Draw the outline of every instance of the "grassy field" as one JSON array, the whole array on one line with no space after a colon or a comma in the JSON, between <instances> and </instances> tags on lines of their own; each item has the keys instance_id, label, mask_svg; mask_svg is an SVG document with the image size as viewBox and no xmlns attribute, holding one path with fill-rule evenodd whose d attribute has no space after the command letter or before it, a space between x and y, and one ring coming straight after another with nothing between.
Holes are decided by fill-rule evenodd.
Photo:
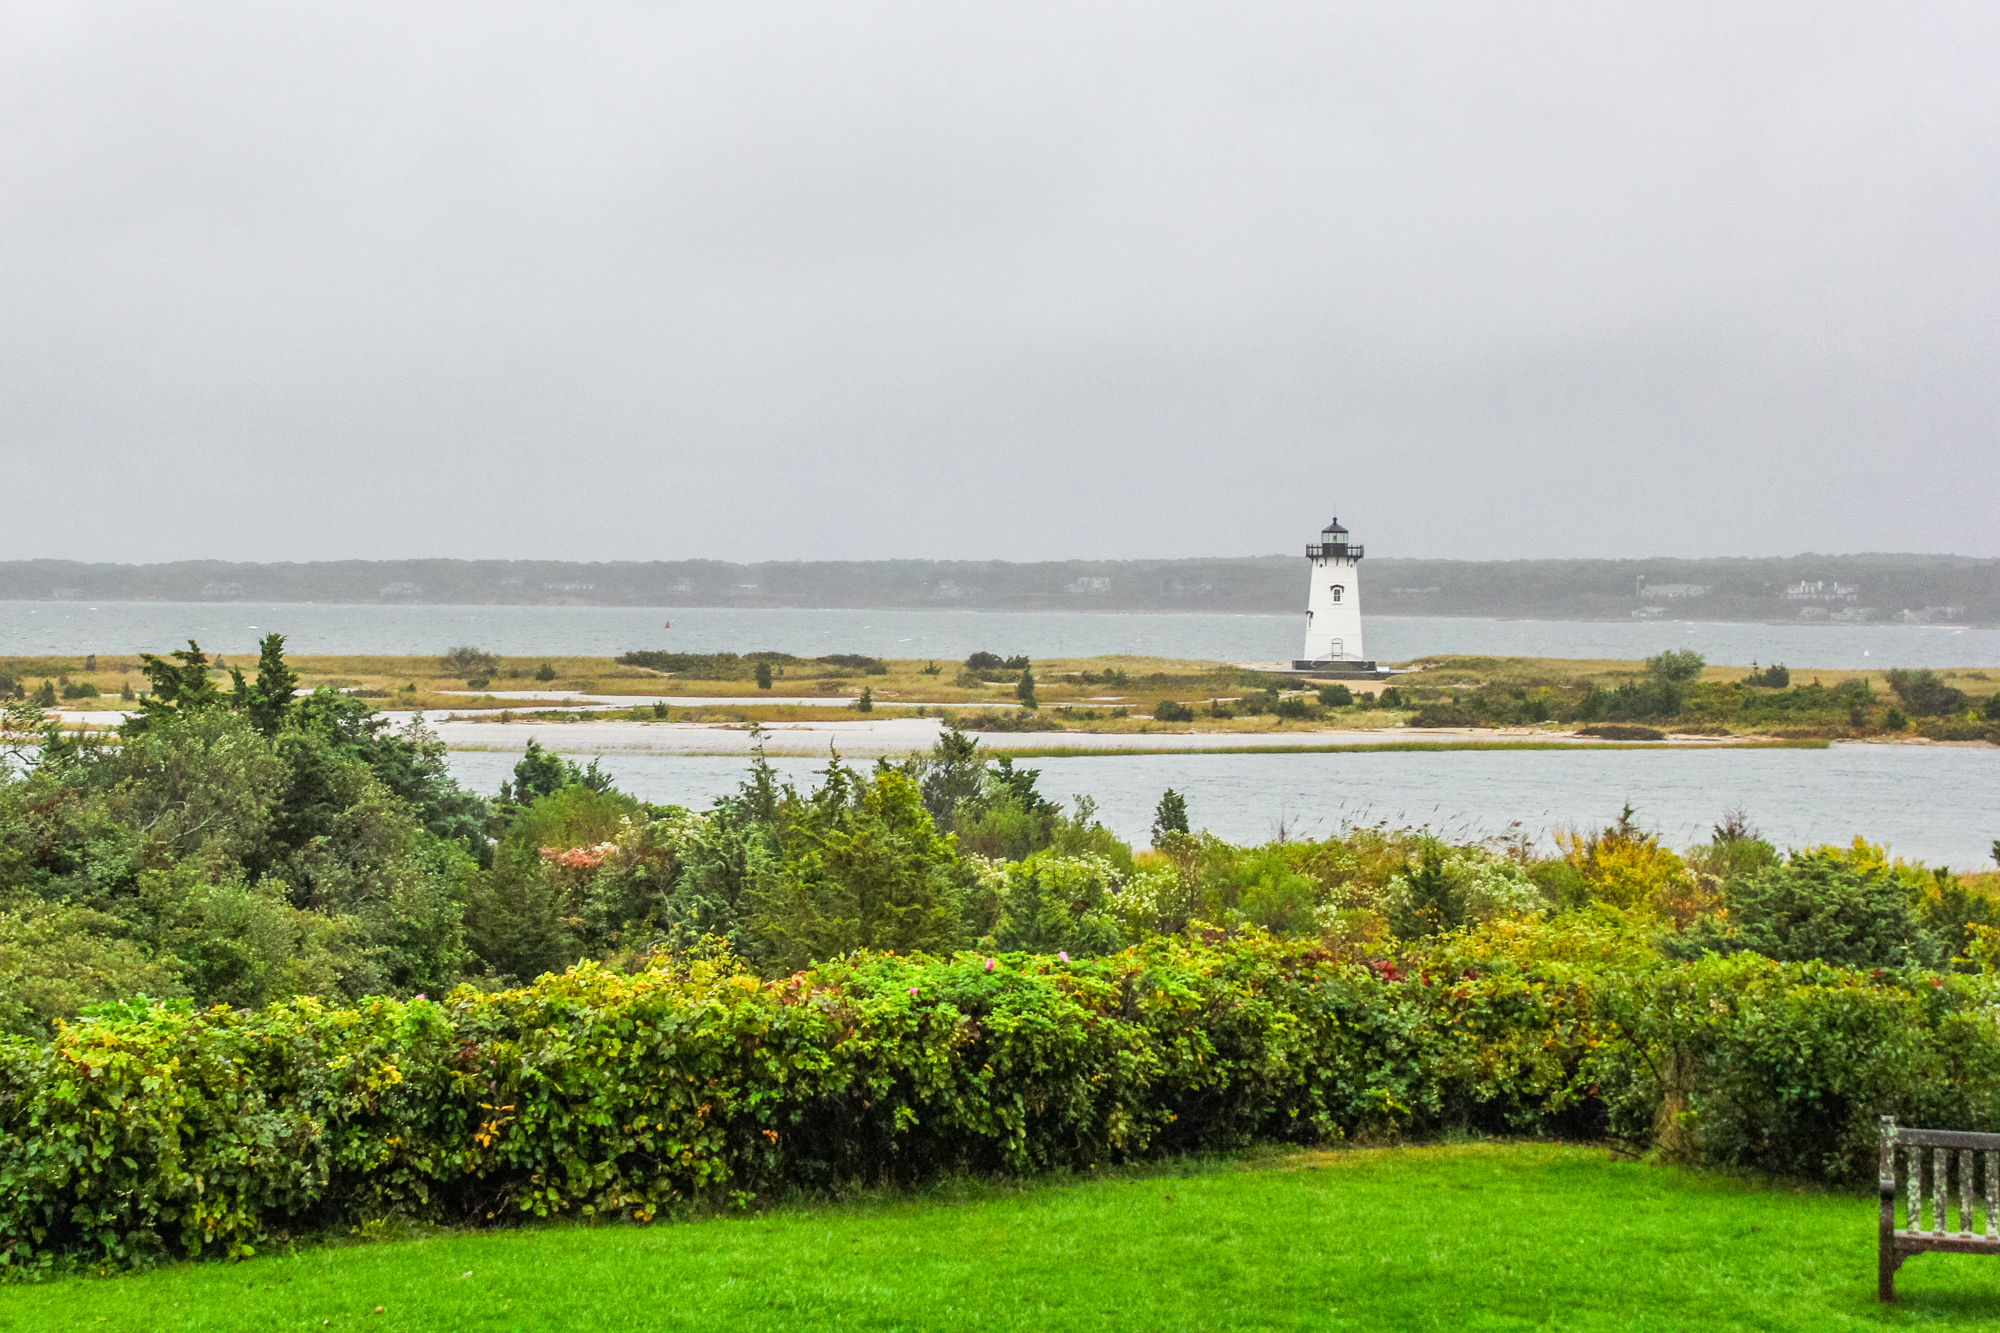
<instances>
[{"instance_id":1,"label":"grassy field","mask_svg":"<svg viewBox=\"0 0 2000 1333\"><path fill-rule=\"evenodd\" d=\"M1712 1174L1610 1161L1601 1149L1537 1144L1488 1144L1288 1154L1016 1189L960 1184L911 1200L796 1209L679 1224L552 1228L319 1248L247 1261L0 1290L0 1329L203 1330L1039 1330L1824 1330L1916 1326L2000 1329L2000 1270L1973 1256L1919 1255L1904 1266L1895 1309L1874 1303L1874 1203L1865 1197L1774 1187Z\"/></svg>"}]
</instances>

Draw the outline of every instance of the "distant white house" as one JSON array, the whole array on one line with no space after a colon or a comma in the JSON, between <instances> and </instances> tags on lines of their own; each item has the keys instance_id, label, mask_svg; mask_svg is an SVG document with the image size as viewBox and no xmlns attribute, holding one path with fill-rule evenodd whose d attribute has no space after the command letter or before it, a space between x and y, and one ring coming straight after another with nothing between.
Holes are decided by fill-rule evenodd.
<instances>
[{"instance_id":1,"label":"distant white house","mask_svg":"<svg viewBox=\"0 0 2000 1333\"><path fill-rule=\"evenodd\" d=\"M379 594L384 597L403 597L419 595L422 590L420 585L412 582L394 582L382 586L379 590Z\"/></svg>"},{"instance_id":2,"label":"distant white house","mask_svg":"<svg viewBox=\"0 0 2000 1333\"><path fill-rule=\"evenodd\" d=\"M1847 585L1834 581L1803 581L1787 586L1784 594L1787 600L1814 602L1842 601L1851 603L1859 600L1859 585Z\"/></svg>"},{"instance_id":3,"label":"distant white house","mask_svg":"<svg viewBox=\"0 0 2000 1333\"><path fill-rule=\"evenodd\" d=\"M1645 584L1638 590L1641 598L1655 600L1675 600L1701 597L1709 591L1711 585L1673 584Z\"/></svg>"},{"instance_id":4,"label":"distant white house","mask_svg":"<svg viewBox=\"0 0 2000 1333\"><path fill-rule=\"evenodd\" d=\"M1086 595L1107 593L1110 589L1111 581L1108 577L1080 577L1065 586L1065 592L1074 595Z\"/></svg>"}]
</instances>

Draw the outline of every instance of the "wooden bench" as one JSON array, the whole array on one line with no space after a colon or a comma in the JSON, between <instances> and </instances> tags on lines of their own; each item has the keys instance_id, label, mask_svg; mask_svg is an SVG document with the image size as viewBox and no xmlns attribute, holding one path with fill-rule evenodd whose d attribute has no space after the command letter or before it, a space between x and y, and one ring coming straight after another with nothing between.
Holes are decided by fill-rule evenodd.
<instances>
[{"instance_id":1,"label":"wooden bench","mask_svg":"<svg viewBox=\"0 0 2000 1333\"><path fill-rule=\"evenodd\" d=\"M2000 1134L1898 1127L1892 1115L1881 1118L1880 1216L1878 1234L1878 1299L1893 1303L1895 1272L1910 1255L1927 1251L2000 1255ZM1903 1191L1907 1197L1905 1227L1895 1227L1900 1149L1903 1155ZM1955 1188L1958 1230L1947 1230L1947 1214ZM1975 1232L1975 1196L1983 1205L1984 1233ZM1976 1179L1984 1192L1975 1191Z\"/></svg>"}]
</instances>

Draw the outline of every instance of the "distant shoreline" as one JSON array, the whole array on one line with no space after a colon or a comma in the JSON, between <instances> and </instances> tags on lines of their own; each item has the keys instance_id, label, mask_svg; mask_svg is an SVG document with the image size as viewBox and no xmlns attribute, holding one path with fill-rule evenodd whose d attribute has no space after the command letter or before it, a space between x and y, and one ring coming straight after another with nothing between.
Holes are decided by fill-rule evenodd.
<instances>
[{"instance_id":1,"label":"distant shoreline","mask_svg":"<svg viewBox=\"0 0 2000 1333\"><path fill-rule=\"evenodd\" d=\"M96 599L0 598L0 607L131 606L245 607L326 606L432 608L440 610L505 608L606 609L658 612L666 615L740 611L940 613L974 615L1045 614L1160 616L1239 616L1249 618L1286 618L1304 611L1213 608L1163 608L1084 606L961 606L770 604L661 604L602 602L498 601L399 601L327 599L275 599L192 600L183 598L105 597ZM1817 629L1892 628L1943 630L2000 627L2000 620L1906 621L1891 619L1840 621L1771 617L1624 616L1547 613L1494 614L1471 611L1389 609L1378 611L1371 608L1366 613L1368 621L1439 619L1492 621L1498 623L1560 623L1726 625L1756 624Z\"/></svg>"},{"instance_id":2,"label":"distant shoreline","mask_svg":"<svg viewBox=\"0 0 2000 1333\"><path fill-rule=\"evenodd\" d=\"M1292 615L1304 611L1306 581L1302 545L1297 555L1091 561L612 561L419 560L284 562L187 561L140 565L51 560L0 561L0 602L56 605L77 603L483 607L584 607L674 610L1081 612L1128 614ZM1699 616L1702 624L1879 624L1902 618L1955 625L2000 625L2000 558L1905 554L1819 555L1762 558L1435 561L1377 554L1365 561L1361 582L1365 613L1371 616L1598 621Z\"/></svg>"}]
</instances>

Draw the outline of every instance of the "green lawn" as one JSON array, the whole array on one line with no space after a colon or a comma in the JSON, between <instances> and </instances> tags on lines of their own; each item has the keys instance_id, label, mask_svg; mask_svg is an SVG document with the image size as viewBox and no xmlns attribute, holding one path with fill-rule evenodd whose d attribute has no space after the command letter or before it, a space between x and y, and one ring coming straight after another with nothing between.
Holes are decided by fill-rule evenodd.
<instances>
[{"instance_id":1,"label":"green lawn","mask_svg":"<svg viewBox=\"0 0 2000 1333\"><path fill-rule=\"evenodd\" d=\"M2000 1267L1973 1256L1918 1255L1902 1270L1902 1305L1886 1312L1874 1302L1874 1205L1866 1198L1764 1187L1716 1175L1609 1161L1601 1149L1497 1144L1292 1154L1213 1165L1191 1174L1142 1174L1017 1190L967 1186L916 1200L791 1211L680 1224L457 1234L166 1270L133 1277L0 1289L0 1329L730 1330L1403 1329L1834 1329L1912 1324L2000 1328Z\"/></svg>"}]
</instances>

